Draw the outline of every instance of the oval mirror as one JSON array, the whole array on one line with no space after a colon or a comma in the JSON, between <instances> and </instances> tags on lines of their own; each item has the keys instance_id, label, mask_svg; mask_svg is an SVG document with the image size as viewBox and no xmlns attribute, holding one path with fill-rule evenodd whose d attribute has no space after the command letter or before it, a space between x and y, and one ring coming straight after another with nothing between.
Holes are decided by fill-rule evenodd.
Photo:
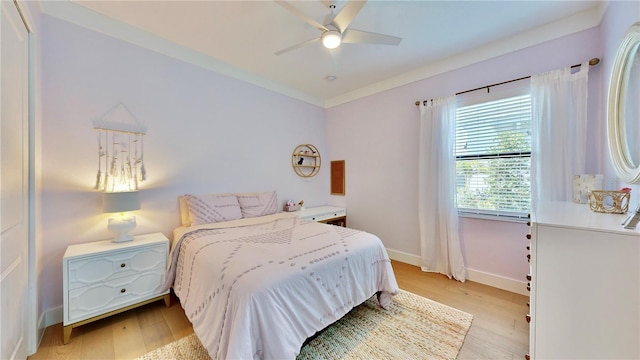
<instances>
[{"instance_id":1,"label":"oval mirror","mask_svg":"<svg viewBox=\"0 0 640 360\"><path fill-rule=\"evenodd\" d=\"M607 125L609 147L613 164L617 174L621 180L627 183L640 183L640 22L636 22L628 29L622 42L617 52L612 72L609 90Z\"/></svg>"}]
</instances>

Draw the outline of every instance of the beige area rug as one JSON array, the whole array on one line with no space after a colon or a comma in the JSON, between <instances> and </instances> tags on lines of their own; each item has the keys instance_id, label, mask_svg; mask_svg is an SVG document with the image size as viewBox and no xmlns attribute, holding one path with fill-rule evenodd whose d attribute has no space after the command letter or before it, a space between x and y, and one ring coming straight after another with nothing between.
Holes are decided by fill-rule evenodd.
<instances>
[{"instance_id":1,"label":"beige area rug","mask_svg":"<svg viewBox=\"0 0 640 360\"><path fill-rule=\"evenodd\" d=\"M414 294L402 290L394 298L389 311L382 309L377 303L375 296L355 308L341 319L324 330L300 350L299 359L455 359L461 347L472 322L472 315ZM194 334L188 336L142 356L137 360L176 359L210 359L206 351Z\"/></svg>"}]
</instances>

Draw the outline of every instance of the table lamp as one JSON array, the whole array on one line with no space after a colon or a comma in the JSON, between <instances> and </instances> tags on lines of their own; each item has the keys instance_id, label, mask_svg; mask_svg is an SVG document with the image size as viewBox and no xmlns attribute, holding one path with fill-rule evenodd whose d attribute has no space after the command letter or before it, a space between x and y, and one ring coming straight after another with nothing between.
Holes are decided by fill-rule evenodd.
<instances>
[{"instance_id":1,"label":"table lamp","mask_svg":"<svg viewBox=\"0 0 640 360\"><path fill-rule=\"evenodd\" d=\"M139 196L137 191L132 191L130 192L104 192L102 197L104 213L120 213L120 215L109 219L108 222L108 230L116 236L111 241L117 243L121 242L132 241L134 236L129 234L136 226L136 220L135 216L127 215L124 213L128 211L138 210L141 208L140 203Z\"/></svg>"}]
</instances>

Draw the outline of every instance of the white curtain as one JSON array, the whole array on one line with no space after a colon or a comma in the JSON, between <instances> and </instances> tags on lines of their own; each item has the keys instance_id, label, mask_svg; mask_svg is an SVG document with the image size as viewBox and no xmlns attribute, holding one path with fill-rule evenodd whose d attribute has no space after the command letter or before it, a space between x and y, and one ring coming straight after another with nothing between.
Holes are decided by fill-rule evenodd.
<instances>
[{"instance_id":1,"label":"white curtain","mask_svg":"<svg viewBox=\"0 0 640 360\"><path fill-rule=\"evenodd\" d=\"M532 153L531 176L532 207L535 209L537 203L541 201L570 201L573 193L573 176L584 173L586 158L587 108L587 97L588 89L587 85L589 66L586 62L580 65L580 71L572 74L572 69L568 67L531 77L532 115Z\"/></svg>"},{"instance_id":2,"label":"white curtain","mask_svg":"<svg viewBox=\"0 0 640 360\"><path fill-rule=\"evenodd\" d=\"M465 281L465 271L458 233L458 218L455 200L455 156L454 152L455 134L456 100L454 95L448 97L435 99L419 106L421 113L420 124L419 181L418 199L419 205L419 223L421 246L421 267L423 271L443 273L460 281Z\"/></svg>"}]
</instances>

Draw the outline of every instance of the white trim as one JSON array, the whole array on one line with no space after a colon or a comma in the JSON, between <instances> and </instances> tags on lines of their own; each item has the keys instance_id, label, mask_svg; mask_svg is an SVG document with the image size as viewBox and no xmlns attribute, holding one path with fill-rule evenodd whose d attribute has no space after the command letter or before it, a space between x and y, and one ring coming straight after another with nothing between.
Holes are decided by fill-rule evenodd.
<instances>
[{"instance_id":1,"label":"white trim","mask_svg":"<svg viewBox=\"0 0 640 360\"><path fill-rule=\"evenodd\" d=\"M467 276L467 280L473 281L479 283L500 289L527 296L529 296L529 292L526 288L527 282L516 280L498 275L472 269L466 268ZM390 249L387 248L387 252L390 258L394 260L416 266L420 267L420 257L416 255Z\"/></svg>"},{"instance_id":2,"label":"white trim","mask_svg":"<svg viewBox=\"0 0 640 360\"><path fill-rule=\"evenodd\" d=\"M522 33L489 44L442 60L399 75L326 100L326 109L368 96L444 73L533 46L555 39L599 26L608 4L604 2L598 6L574 15Z\"/></svg>"},{"instance_id":3,"label":"white trim","mask_svg":"<svg viewBox=\"0 0 640 360\"><path fill-rule=\"evenodd\" d=\"M522 295L529 296L529 292L526 288L527 282L516 280L498 275L467 268L467 279L479 283L490 286Z\"/></svg>"},{"instance_id":4,"label":"white trim","mask_svg":"<svg viewBox=\"0 0 640 360\"><path fill-rule=\"evenodd\" d=\"M329 99L322 99L291 87L268 79L259 75L228 64L214 58L161 38L68 1L40 1L43 13L139 46L245 82L324 108L329 108L450 71L565 36L599 26L608 4L607 2L577 14L543 26L442 60L388 79L381 81Z\"/></svg>"},{"instance_id":5,"label":"white trim","mask_svg":"<svg viewBox=\"0 0 640 360\"><path fill-rule=\"evenodd\" d=\"M43 312L40 317L38 323L38 344L39 344L44 334L45 329L50 326L63 322L63 308L64 307L60 306Z\"/></svg>"},{"instance_id":6,"label":"white trim","mask_svg":"<svg viewBox=\"0 0 640 360\"><path fill-rule=\"evenodd\" d=\"M394 250L386 248L387 252L389 256L392 260L394 260L415 266L420 267L421 265L420 257L415 255Z\"/></svg>"}]
</instances>

